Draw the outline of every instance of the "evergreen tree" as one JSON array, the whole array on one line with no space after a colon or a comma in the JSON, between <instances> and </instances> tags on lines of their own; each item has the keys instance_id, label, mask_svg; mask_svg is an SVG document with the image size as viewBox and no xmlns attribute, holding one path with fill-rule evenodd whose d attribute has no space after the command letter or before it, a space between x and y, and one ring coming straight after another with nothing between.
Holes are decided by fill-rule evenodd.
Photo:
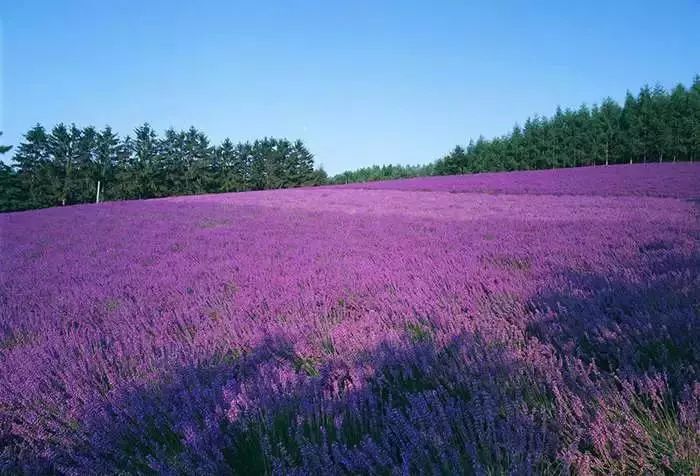
<instances>
[{"instance_id":1,"label":"evergreen tree","mask_svg":"<svg viewBox=\"0 0 700 476\"><path fill-rule=\"evenodd\" d=\"M48 151L48 136L45 130L41 125L37 124L24 135L24 139L17 148L13 158L18 178L18 184L22 192L24 204L23 208L39 208L54 205L57 198L58 180L55 169L49 160Z\"/></svg>"},{"instance_id":2,"label":"evergreen tree","mask_svg":"<svg viewBox=\"0 0 700 476\"><path fill-rule=\"evenodd\" d=\"M0 211L9 211L22 208L23 203L23 199L18 175L14 168L0 161ZM3 155L12 149L12 146L0 145L0 155ZM0 131L0 136L2 136L2 131Z\"/></svg>"},{"instance_id":3,"label":"evergreen tree","mask_svg":"<svg viewBox=\"0 0 700 476\"><path fill-rule=\"evenodd\" d=\"M169 127L159 145L160 161L160 172L158 186L158 196L173 194L180 194L184 193L185 188L185 136L184 132L178 132Z\"/></svg>"},{"instance_id":4,"label":"evergreen tree","mask_svg":"<svg viewBox=\"0 0 700 476\"><path fill-rule=\"evenodd\" d=\"M648 121L650 149L653 158L657 159L662 162L666 151L670 150L672 145L673 132L671 126L670 99L666 92L661 86L657 85L652 91L650 101L650 109Z\"/></svg>"},{"instance_id":5,"label":"evergreen tree","mask_svg":"<svg viewBox=\"0 0 700 476\"><path fill-rule=\"evenodd\" d=\"M322 185L326 184L329 180L328 174L327 174L322 166L320 166L313 171L312 177L312 181L309 185Z\"/></svg>"},{"instance_id":6,"label":"evergreen tree","mask_svg":"<svg viewBox=\"0 0 700 476\"><path fill-rule=\"evenodd\" d=\"M96 137L95 150L95 164L96 180L99 180L101 185L101 199L104 197L113 199L117 198L116 177L122 147L118 135L114 133L110 127L106 126Z\"/></svg>"},{"instance_id":7,"label":"evergreen tree","mask_svg":"<svg viewBox=\"0 0 700 476\"><path fill-rule=\"evenodd\" d=\"M667 145L673 162L684 159L688 156L687 141L683 139L691 136L690 132L689 123L686 118L691 114L688 106L689 98L689 94L682 84L678 84L673 90L668 101L669 141Z\"/></svg>"},{"instance_id":8,"label":"evergreen tree","mask_svg":"<svg viewBox=\"0 0 700 476\"><path fill-rule=\"evenodd\" d=\"M248 142L244 143L238 143L235 148L234 162L233 162L231 170L233 174L237 174L240 179L241 189L236 191L253 190L251 170L251 166L253 158L252 153L252 145Z\"/></svg>"},{"instance_id":9,"label":"evergreen tree","mask_svg":"<svg viewBox=\"0 0 700 476\"><path fill-rule=\"evenodd\" d=\"M95 158L97 145L98 133L94 127L87 127L82 130L74 126L71 129L74 145L74 156L72 172L72 180L70 181L69 194L73 203L84 203L94 201L96 193L96 186L99 174Z\"/></svg>"},{"instance_id":10,"label":"evergreen tree","mask_svg":"<svg viewBox=\"0 0 700 476\"><path fill-rule=\"evenodd\" d=\"M694 78L694 81L688 93L688 114L687 125L685 129L688 135L687 142L687 148L690 162L697 160L700 155L700 74Z\"/></svg>"},{"instance_id":11,"label":"evergreen tree","mask_svg":"<svg viewBox=\"0 0 700 476\"><path fill-rule=\"evenodd\" d=\"M252 144L250 150L250 181L252 190L261 190L271 188L275 178L271 176L275 173L275 168L272 163L273 145L268 138L255 140Z\"/></svg>"},{"instance_id":12,"label":"evergreen tree","mask_svg":"<svg viewBox=\"0 0 700 476\"><path fill-rule=\"evenodd\" d=\"M71 204L71 191L73 187L72 183L74 172L74 165L76 150L76 143L80 136L80 131L74 124L70 128L61 122L53 128L48 138L47 145L48 158L55 174L56 182L53 187L56 191L55 201L62 205Z\"/></svg>"},{"instance_id":13,"label":"evergreen tree","mask_svg":"<svg viewBox=\"0 0 700 476\"><path fill-rule=\"evenodd\" d=\"M184 188L180 192L186 194L193 194L202 193L208 190L208 184L211 178L210 173L211 149L208 138L202 133L192 126L185 134L183 142L183 166Z\"/></svg>"},{"instance_id":14,"label":"evergreen tree","mask_svg":"<svg viewBox=\"0 0 700 476\"><path fill-rule=\"evenodd\" d=\"M99 132L92 127L79 128L75 125L58 124L48 133L39 123L29 130L15 149L12 165L0 165L0 210L15 210L94 201L96 182L101 181L105 199L129 199L209 192L255 190L320 184L329 180L323 168L314 168L314 157L302 142L268 137L235 145L228 139L214 147L205 134L193 127L186 131L166 130L162 140L147 123L135 130L133 139L127 135L122 141L108 126ZM622 106L609 98L590 108L584 105L575 110L558 108L551 118L536 116L526 119L523 128L516 124L510 133L488 140L481 136L464 147L459 145L434 163L422 166L377 165L339 174L331 181L341 183L438 174L478 173L487 171L518 170L634 162L696 160L700 152L700 76L696 76L688 89L679 84L670 93L659 87L642 87L637 97L628 92ZM0 152L8 152L9 147L0 145Z\"/></svg>"},{"instance_id":15,"label":"evergreen tree","mask_svg":"<svg viewBox=\"0 0 700 476\"><path fill-rule=\"evenodd\" d=\"M301 140L297 140L292 144L288 154L288 175L291 186L296 186L314 184L319 177L314 169L314 160L313 156L308 150Z\"/></svg>"},{"instance_id":16,"label":"evergreen tree","mask_svg":"<svg viewBox=\"0 0 700 476\"><path fill-rule=\"evenodd\" d=\"M445 174L522 169L521 170L631 162L662 161L668 156L674 160L695 160L700 150L700 76L695 77L692 87L686 90L681 84L669 93L659 86L652 88L644 86L636 97L627 91L623 107L608 97L600 105L589 108L584 105L575 110L557 108L551 119L535 116L526 120L522 128L516 125L510 134L488 140L481 137L475 143L470 141L465 151L459 146L436 162L430 170L436 174ZM343 172L334 181L346 181L355 176L355 172Z\"/></svg>"},{"instance_id":17,"label":"evergreen tree","mask_svg":"<svg viewBox=\"0 0 700 476\"><path fill-rule=\"evenodd\" d=\"M147 122L134 130L134 140L130 143L131 149L131 158L129 170L131 179L134 183L134 187L131 191L137 196L130 196L125 198L149 198L160 196L158 186L161 181L162 175L162 170L159 161L159 146L156 133Z\"/></svg>"},{"instance_id":18,"label":"evergreen tree","mask_svg":"<svg viewBox=\"0 0 700 476\"><path fill-rule=\"evenodd\" d=\"M596 131L598 135L598 143L602 148L602 154L605 166L611 163L616 163L622 160L622 152L619 147L615 147L620 135L620 123L622 111L619 105L610 98L606 98L598 110L594 118L596 122Z\"/></svg>"},{"instance_id":19,"label":"evergreen tree","mask_svg":"<svg viewBox=\"0 0 700 476\"><path fill-rule=\"evenodd\" d=\"M230 139L226 138L221 145L215 148L214 155L214 173L218 176L216 191L227 192L236 192L246 190L247 186L245 176L245 169L243 162L240 158L239 151Z\"/></svg>"},{"instance_id":20,"label":"evergreen tree","mask_svg":"<svg viewBox=\"0 0 700 476\"><path fill-rule=\"evenodd\" d=\"M117 152L115 163L115 184L107 189L106 191L111 199L134 199L139 198L140 190L140 185L137 165L133 156L134 147L132 138L127 135L121 142Z\"/></svg>"}]
</instances>

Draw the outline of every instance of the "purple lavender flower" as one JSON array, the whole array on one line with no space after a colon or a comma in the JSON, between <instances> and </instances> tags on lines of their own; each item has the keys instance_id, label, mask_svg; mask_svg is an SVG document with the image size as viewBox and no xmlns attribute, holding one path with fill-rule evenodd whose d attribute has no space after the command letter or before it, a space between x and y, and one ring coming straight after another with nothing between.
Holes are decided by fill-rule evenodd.
<instances>
[{"instance_id":1,"label":"purple lavender flower","mask_svg":"<svg viewBox=\"0 0 700 476\"><path fill-rule=\"evenodd\" d=\"M346 186L105 203L0 215L0 472L87 474L116 472L301 474L378 473L670 473L691 474L698 471L700 297L700 165L665 164L606 167L419 179Z\"/></svg>"}]
</instances>

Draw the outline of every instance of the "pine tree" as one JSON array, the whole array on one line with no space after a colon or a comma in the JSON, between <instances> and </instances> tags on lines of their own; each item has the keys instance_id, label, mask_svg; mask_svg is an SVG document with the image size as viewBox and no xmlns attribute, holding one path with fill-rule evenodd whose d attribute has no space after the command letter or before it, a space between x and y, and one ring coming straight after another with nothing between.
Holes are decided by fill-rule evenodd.
<instances>
[{"instance_id":1,"label":"pine tree","mask_svg":"<svg viewBox=\"0 0 700 476\"><path fill-rule=\"evenodd\" d=\"M117 156L115 162L115 185L106 189L112 199L132 199L139 198L140 193L139 172L136 162L133 155L134 148L133 141L128 134L121 142L117 151Z\"/></svg>"},{"instance_id":2,"label":"pine tree","mask_svg":"<svg viewBox=\"0 0 700 476\"><path fill-rule=\"evenodd\" d=\"M279 140L274 138L267 138L263 141L264 145L263 149L265 168L265 189L276 189L285 187L287 185L285 176L286 168L286 157L290 143L284 139Z\"/></svg>"},{"instance_id":3,"label":"pine tree","mask_svg":"<svg viewBox=\"0 0 700 476\"><path fill-rule=\"evenodd\" d=\"M165 135L160 141L158 149L161 156L159 161L160 167L160 171L157 196L161 196L184 193L185 187L184 148L185 136L184 132L177 132L174 128L170 128L165 131Z\"/></svg>"},{"instance_id":4,"label":"pine tree","mask_svg":"<svg viewBox=\"0 0 700 476\"><path fill-rule=\"evenodd\" d=\"M669 137L668 150L673 162L684 159L687 155L686 142L682 139L690 133L686 129L686 118L690 111L688 111L688 94L685 88L682 84L678 84L673 90L668 100L668 119Z\"/></svg>"},{"instance_id":5,"label":"pine tree","mask_svg":"<svg viewBox=\"0 0 700 476\"><path fill-rule=\"evenodd\" d=\"M652 156L663 163L664 153L671 148L672 142L673 132L671 128L671 119L669 97L661 86L657 85L652 89L650 100L648 123L649 131L649 143Z\"/></svg>"},{"instance_id":6,"label":"pine tree","mask_svg":"<svg viewBox=\"0 0 700 476\"><path fill-rule=\"evenodd\" d=\"M96 165L95 156L97 144L98 134L94 127L86 127L82 130L74 126L72 126L71 131L74 143L74 156L72 174L72 179L70 183L69 195L74 203L84 203L93 201L95 197L96 185L98 178L98 168Z\"/></svg>"},{"instance_id":7,"label":"pine tree","mask_svg":"<svg viewBox=\"0 0 700 476\"><path fill-rule=\"evenodd\" d=\"M325 171L322 165L319 165L319 167L313 171L312 185L322 185L327 183L329 179L328 175Z\"/></svg>"},{"instance_id":8,"label":"pine tree","mask_svg":"<svg viewBox=\"0 0 700 476\"><path fill-rule=\"evenodd\" d=\"M135 183L135 187L136 197L127 197L130 198L150 198L158 196L160 177L162 171L159 167L158 156L159 147L157 136L155 132L147 122L134 130L134 139L131 143L131 169Z\"/></svg>"},{"instance_id":9,"label":"pine tree","mask_svg":"<svg viewBox=\"0 0 700 476\"><path fill-rule=\"evenodd\" d=\"M622 112L621 119L622 124L626 159L629 159L630 163L637 161L642 157L644 148L643 133L643 127L637 99L628 91L626 97Z\"/></svg>"},{"instance_id":10,"label":"pine tree","mask_svg":"<svg viewBox=\"0 0 700 476\"><path fill-rule=\"evenodd\" d=\"M697 160L700 155L700 75L697 75L694 79L693 83L688 92L688 121L686 130L688 134L687 146L690 162Z\"/></svg>"},{"instance_id":11,"label":"pine tree","mask_svg":"<svg viewBox=\"0 0 700 476\"><path fill-rule=\"evenodd\" d=\"M597 125L597 130L600 136L599 142L602 146L604 162L606 166L611 162L618 163L615 144L619 138L620 130L620 122L622 114L622 110L618 104L610 98L606 98L602 103L595 118Z\"/></svg>"},{"instance_id":12,"label":"pine tree","mask_svg":"<svg viewBox=\"0 0 700 476\"><path fill-rule=\"evenodd\" d=\"M229 138L226 138L220 146L216 147L214 153L216 166L214 169L219 176L218 185L218 191L224 192L239 191L243 188L244 178L243 171L237 169L240 164L237 160L237 151L234 145Z\"/></svg>"},{"instance_id":13,"label":"pine tree","mask_svg":"<svg viewBox=\"0 0 700 476\"><path fill-rule=\"evenodd\" d=\"M250 182L252 190L260 190L265 189L267 180L266 177L266 172L265 155L263 152L265 146L262 141L258 139L253 142L250 146Z\"/></svg>"},{"instance_id":14,"label":"pine tree","mask_svg":"<svg viewBox=\"0 0 700 476\"><path fill-rule=\"evenodd\" d=\"M72 187L73 173L75 154L75 143L79 137L80 131L73 125L69 128L62 123L60 123L53 128L48 138L48 156L55 173L57 179L59 183L56 201L62 205L71 204L71 198L70 194Z\"/></svg>"},{"instance_id":15,"label":"pine tree","mask_svg":"<svg viewBox=\"0 0 700 476\"><path fill-rule=\"evenodd\" d=\"M13 167L7 165L0 161L0 211L9 211L21 209L23 204L23 199L18 175L16 171ZM0 145L0 155L3 155L11 150L13 146ZM0 130L0 137L4 133Z\"/></svg>"},{"instance_id":16,"label":"pine tree","mask_svg":"<svg viewBox=\"0 0 700 476\"><path fill-rule=\"evenodd\" d=\"M248 142L243 143L238 143L235 148L234 162L232 165L232 172L242 178L240 182L242 186L238 191L253 190L251 166L253 158L252 153L252 145Z\"/></svg>"},{"instance_id":17,"label":"pine tree","mask_svg":"<svg viewBox=\"0 0 700 476\"><path fill-rule=\"evenodd\" d=\"M185 134L183 147L184 169L184 189L181 193L190 194L201 193L207 191L209 181L211 180L209 168L211 157L211 149L208 138L202 133L192 126Z\"/></svg>"},{"instance_id":18,"label":"pine tree","mask_svg":"<svg viewBox=\"0 0 700 476\"><path fill-rule=\"evenodd\" d=\"M314 169L314 158L301 140L297 140L292 145L290 153L294 167L292 170L291 179L293 186L315 184L319 176Z\"/></svg>"},{"instance_id":19,"label":"pine tree","mask_svg":"<svg viewBox=\"0 0 700 476\"><path fill-rule=\"evenodd\" d=\"M119 198L116 194L117 190L115 182L117 169L121 147L118 135L114 133L111 127L107 126L96 136L95 153L95 161L96 179L100 181L101 187L101 196L108 198Z\"/></svg>"},{"instance_id":20,"label":"pine tree","mask_svg":"<svg viewBox=\"0 0 700 476\"><path fill-rule=\"evenodd\" d=\"M54 176L54 170L49 162L48 153L48 137L45 130L41 125L37 124L25 134L13 157L14 167L17 171L18 183L23 195L25 204L24 208L40 208L55 204L54 190L57 180Z\"/></svg>"}]
</instances>

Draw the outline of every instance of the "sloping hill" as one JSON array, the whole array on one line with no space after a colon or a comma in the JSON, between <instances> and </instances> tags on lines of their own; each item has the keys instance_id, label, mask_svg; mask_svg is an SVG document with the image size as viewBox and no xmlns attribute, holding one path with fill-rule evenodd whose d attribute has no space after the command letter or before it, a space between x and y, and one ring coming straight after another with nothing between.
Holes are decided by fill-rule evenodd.
<instances>
[{"instance_id":1,"label":"sloping hill","mask_svg":"<svg viewBox=\"0 0 700 476\"><path fill-rule=\"evenodd\" d=\"M487 173L466 175L440 176L347 184L340 187L369 189L470 192L521 194L584 195L607 196L648 196L686 198L697 198L700 194L700 163L679 163L618 165L545 170Z\"/></svg>"},{"instance_id":2,"label":"sloping hill","mask_svg":"<svg viewBox=\"0 0 700 476\"><path fill-rule=\"evenodd\" d=\"M198 196L46 209L0 215L0 472L129 473L388 473L403 468L408 472L486 473L595 472L629 473L673 471L690 475L697 468L699 320L700 222L696 204L700 167L685 163L449 177L320 188Z\"/></svg>"}]
</instances>

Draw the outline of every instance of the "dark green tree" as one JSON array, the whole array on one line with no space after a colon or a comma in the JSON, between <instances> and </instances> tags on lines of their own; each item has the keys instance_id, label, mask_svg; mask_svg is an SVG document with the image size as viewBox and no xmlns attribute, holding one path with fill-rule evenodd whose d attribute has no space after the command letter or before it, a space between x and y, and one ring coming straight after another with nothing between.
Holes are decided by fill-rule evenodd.
<instances>
[{"instance_id":1,"label":"dark green tree","mask_svg":"<svg viewBox=\"0 0 700 476\"><path fill-rule=\"evenodd\" d=\"M95 149L94 153L95 167L95 175L94 179L100 181L101 189L101 197L105 197L111 199L117 198L116 175L119 162L119 158L122 151L122 147L118 135L114 133L110 127L106 126L103 130L98 133L95 139Z\"/></svg>"},{"instance_id":2,"label":"dark green tree","mask_svg":"<svg viewBox=\"0 0 700 476\"><path fill-rule=\"evenodd\" d=\"M145 123L134 130L134 139L130 142L131 150L129 173L129 179L135 183L131 191L136 194L125 198L149 198L160 196L158 186L162 179L162 171L161 164L159 160L159 145L156 133L148 123Z\"/></svg>"},{"instance_id":3,"label":"dark green tree","mask_svg":"<svg viewBox=\"0 0 700 476\"><path fill-rule=\"evenodd\" d=\"M69 194L72 203L84 203L94 201L96 194L96 187L99 174L96 158L98 134L95 128L90 126L81 129L74 126L71 128L74 144L74 156L72 166L72 177L69 187Z\"/></svg>"},{"instance_id":4,"label":"dark green tree","mask_svg":"<svg viewBox=\"0 0 700 476\"><path fill-rule=\"evenodd\" d=\"M212 153L212 149L206 135L192 126L185 134L183 141L183 152L184 168L183 172L184 186L179 192L185 194L193 194L202 193L210 190L209 184L211 180L210 172L210 168Z\"/></svg>"},{"instance_id":5,"label":"dark green tree","mask_svg":"<svg viewBox=\"0 0 700 476\"><path fill-rule=\"evenodd\" d=\"M80 137L80 130L74 125L68 128L65 124L61 123L53 128L48 138L47 145L47 154L59 185L56 187L58 190L55 198L56 202L65 205L71 203L71 190L73 190L74 170L74 166L76 151L76 144Z\"/></svg>"},{"instance_id":6,"label":"dark green tree","mask_svg":"<svg viewBox=\"0 0 700 476\"><path fill-rule=\"evenodd\" d=\"M48 149L48 136L45 130L41 125L37 124L25 134L23 140L17 148L13 158L15 168L17 172L18 184L22 191L23 203L22 208L37 208L55 205L58 195L59 186L56 168L49 160Z\"/></svg>"},{"instance_id":7,"label":"dark green tree","mask_svg":"<svg viewBox=\"0 0 700 476\"><path fill-rule=\"evenodd\" d=\"M621 147L619 145L620 133L620 123L622 114L622 110L618 104L610 98L605 98L594 117L595 125L595 130L598 136L597 142L600 146L602 151L602 157L605 165L609 165L609 163L617 163L623 160Z\"/></svg>"},{"instance_id":8,"label":"dark green tree","mask_svg":"<svg viewBox=\"0 0 700 476\"><path fill-rule=\"evenodd\" d=\"M684 130L688 135L686 141L689 158L691 162L697 159L700 154L700 75L696 75L694 79L693 83L688 92L688 107L687 122Z\"/></svg>"},{"instance_id":9,"label":"dark green tree","mask_svg":"<svg viewBox=\"0 0 700 476\"><path fill-rule=\"evenodd\" d=\"M19 182L19 176L14 168L0 161L0 211L10 211L22 208L23 203L22 191ZM12 149L12 146L0 145L0 155L3 155ZM0 131L0 136L2 136L2 131Z\"/></svg>"}]
</instances>

